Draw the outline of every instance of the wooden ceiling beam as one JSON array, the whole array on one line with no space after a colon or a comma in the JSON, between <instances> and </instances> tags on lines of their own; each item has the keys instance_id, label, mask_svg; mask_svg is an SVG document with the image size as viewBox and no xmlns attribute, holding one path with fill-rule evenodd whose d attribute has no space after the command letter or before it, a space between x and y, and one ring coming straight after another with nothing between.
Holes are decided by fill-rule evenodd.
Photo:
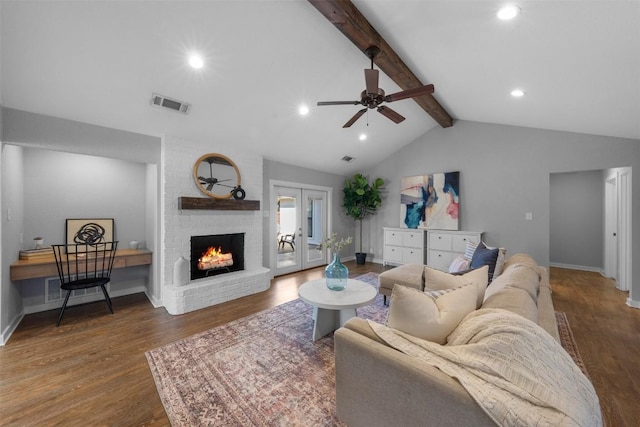
<instances>
[{"instance_id":1,"label":"wooden ceiling beam","mask_svg":"<svg viewBox=\"0 0 640 427\"><path fill-rule=\"evenodd\" d=\"M355 45L364 53L371 46L376 46L380 48L380 53L374 58L374 63L403 90L412 89L423 85L420 81L398 55L355 6L350 0L307 0ZM453 125L453 119L431 94L413 98L435 121L445 128Z\"/></svg>"}]
</instances>

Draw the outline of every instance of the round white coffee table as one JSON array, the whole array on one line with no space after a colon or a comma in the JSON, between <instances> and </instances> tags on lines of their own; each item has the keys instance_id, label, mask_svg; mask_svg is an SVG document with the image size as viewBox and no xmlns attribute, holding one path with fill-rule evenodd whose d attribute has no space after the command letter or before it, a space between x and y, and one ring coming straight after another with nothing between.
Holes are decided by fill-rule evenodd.
<instances>
[{"instance_id":1,"label":"round white coffee table","mask_svg":"<svg viewBox=\"0 0 640 427\"><path fill-rule=\"evenodd\" d=\"M346 289L341 291L332 291L327 288L325 278L303 283L298 290L300 299L314 307L313 317L314 321L313 341L317 340L342 326L351 318L356 316L356 308L369 304L376 298L378 292L373 286L367 283L353 279L348 279Z\"/></svg>"}]
</instances>

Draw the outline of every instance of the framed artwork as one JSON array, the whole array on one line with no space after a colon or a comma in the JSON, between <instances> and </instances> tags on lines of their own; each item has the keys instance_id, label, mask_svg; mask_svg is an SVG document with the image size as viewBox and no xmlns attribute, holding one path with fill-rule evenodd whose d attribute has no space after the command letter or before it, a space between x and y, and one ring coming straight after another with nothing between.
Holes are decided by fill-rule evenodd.
<instances>
[{"instance_id":1,"label":"framed artwork","mask_svg":"<svg viewBox=\"0 0 640 427\"><path fill-rule=\"evenodd\" d=\"M66 244L83 244L96 245L101 243L114 241L114 219L98 218L91 218L87 219L66 219Z\"/></svg>"},{"instance_id":2,"label":"framed artwork","mask_svg":"<svg viewBox=\"0 0 640 427\"><path fill-rule=\"evenodd\" d=\"M401 178L401 228L420 228L450 230L459 230L459 205L460 201L459 184L459 172L446 172L407 177Z\"/></svg>"}]
</instances>

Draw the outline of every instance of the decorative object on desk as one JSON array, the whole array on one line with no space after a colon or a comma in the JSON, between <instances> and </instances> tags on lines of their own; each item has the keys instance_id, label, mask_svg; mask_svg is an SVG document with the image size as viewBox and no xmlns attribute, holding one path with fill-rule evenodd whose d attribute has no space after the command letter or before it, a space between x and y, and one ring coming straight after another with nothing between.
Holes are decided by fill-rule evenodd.
<instances>
[{"instance_id":1,"label":"decorative object on desk","mask_svg":"<svg viewBox=\"0 0 640 427\"><path fill-rule=\"evenodd\" d=\"M136 240L132 240L129 244L130 249L137 250L139 246L139 242Z\"/></svg>"},{"instance_id":2,"label":"decorative object on desk","mask_svg":"<svg viewBox=\"0 0 640 427\"><path fill-rule=\"evenodd\" d=\"M241 180L239 169L232 160L222 154L210 153L202 156L197 160L193 168L193 174L196 184L201 191L208 196L215 199L228 199L235 195L235 190L240 188ZM245 190L242 190L243 195Z\"/></svg>"},{"instance_id":3,"label":"decorative object on desk","mask_svg":"<svg viewBox=\"0 0 640 427\"><path fill-rule=\"evenodd\" d=\"M446 172L407 177L401 178L401 227L449 230L458 230L459 224L458 218L460 200L459 185L459 172Z\"/></svg>"},{"instance_id":4,"label":"decorative object on desk","mask_svg":"<svg viewBox=\"0 0 640 427\"><path fill-rule=\"evenodd\" d=\"M110 218L97 218L93 219L66 219L66 244L83 244L94 245L100 243L114 241L114 219Z\"/></svg>"},{"instance_id":5,"label":"decorative object on desk","mask_svg":"<svg viewBox=\"0 0 640 427\"><path fill-rule=\"evenodd\" d=\"M44 243L44 239L41 237L35 237L34 240L35 249L40 249L43 247Z\"/></svg>"},{"instance_id":6,"label":"decorative object on desk","mask_svg":"<svg viewBox=\"0 0 640 427\"><path fill-rule=\"evenodd\" d=\"M346 214L357 221L359 225L360 240L359 243L359 252L356 252L356 262L360 265L365 264L366 260L366 252L362 252L362 220L369 215L373 215L382 204L381 191L384 185L384 181L381 177L376 179L370 184L368 179L358 172L351 179L347 179L343 191L344 195L343 206Z\"/></svg>"},{"instance_id":7,"label":"decorative object on desk","mask_svg":"<svg viewBox=\"0 0 640 427\"><path fill-rule=\"evenodd\" d=\"M189 281L189 263L184 257L180 256L174 263L173 279L173 286L181 286L186 285Z\"/></svg>"},{"instance_id":8,"label":"decorative object on desk","mask_svg":"<svg viewBox=\"0 0 640 427\"><path fill-rule=\"evenodd\" d=\"M329 249L333 252L333 260L325 269L326 286L331 290L340 291L345 289L347 285L347 281L349 273L347 267L340 262L339 253L346 245L352 244L352 238L350 237L338 239L336 233L332 233L330 237L326 239L318 246L318 250Z\"/></svg>"}]
</instances>

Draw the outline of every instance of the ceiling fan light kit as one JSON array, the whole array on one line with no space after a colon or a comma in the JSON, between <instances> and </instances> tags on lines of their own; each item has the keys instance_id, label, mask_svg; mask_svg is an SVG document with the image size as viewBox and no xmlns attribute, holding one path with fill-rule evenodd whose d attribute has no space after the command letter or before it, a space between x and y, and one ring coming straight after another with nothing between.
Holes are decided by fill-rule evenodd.
<instances>
[{"instance_id":1,"label":"ceiling fan light kit","mask_svg":"<svg viewBox=\"0 0 640 427\"><path fill-rule=\"evenodd\" d=\"M376 109L381 114L397 124L405 120L403 116L387 106L381 104L416 97L434 93L434 86L430 84L406 90L389 95L386 95L384 90L379 87L379 71L373 68L375 56L379 54L380 50L377 46L370 46L365 52L370 59L372 68L364 70L365 78L365 89L361 92L359 100L351 101L322 101L317 103L318 106L339 105L361 105L365 107L357 112L353 117L346 122L343 128L348 128L354 124L368 109Z\"/></svg>"}]
</instances>

